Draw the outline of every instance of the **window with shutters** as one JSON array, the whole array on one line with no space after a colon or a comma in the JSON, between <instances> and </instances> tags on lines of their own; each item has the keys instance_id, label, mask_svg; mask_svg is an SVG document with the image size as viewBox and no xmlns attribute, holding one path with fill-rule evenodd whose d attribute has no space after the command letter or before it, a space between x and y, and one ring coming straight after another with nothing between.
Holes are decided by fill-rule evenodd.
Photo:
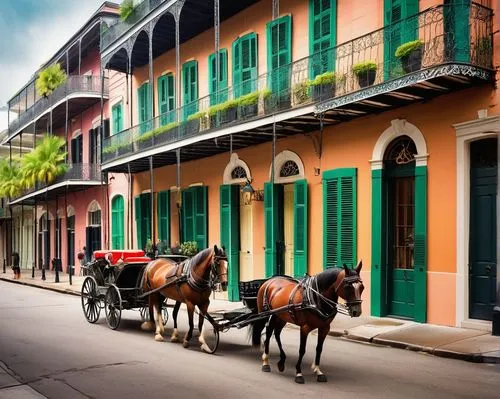
<instances>
[{"instance_id":1,"label":"window with shutters","mask_svg":"<svg viewBox=\"0 0 500 399\"><path fill-rule=\"evenodd\" d=\"M83 163L83 138L82 134L81 134L71 140L71 158L72 164L79 164Z\"/></svg>"},{"instance_id":2,"label":"window with shutters","mask_svg":"<svg viewBox=\"0 0 500 399\"><path fill-rule=\"evenodd\" d=\"M183 241L196 241L199 249L205 249L208 245L208 202L207 192L208 188L205 186L196 186L182 191L182 209L183 231Z\"/></svg>"},{"instance_id":3,"label":"window with shutters","mask_svg":"<svg viewBox=\"0 0 500 399\"><path fill-rule=\"evenodd\" d=\"M234 96L236 98L254 91L257 89L257 35L254 33L250 33L241 37L233 42L232 51L233 49L233 84Z\"/></svg>"},{"instance_id":4,"label":"window with shutters","mask_svg":"<svg viewBox=\"0 0 500 399\"><path fill-rule=\"evenodd\" d=\"M140 131L141 133L145 133L148 129L146 122L150 120L152 115L151 108L150 85L148 81L139 87L137 95L138 95L138 123L141 124Z\"/></svg>"},{"instance_id":5,"label":"window with shutters","mask_svg":"<svg viewBox=\"0 0 500 399\"><path fill-rule=\"evenodd\" d=\"M219 77L217 77L216 53L210 54L208 63L209 67L209 83L210 105L213 105L221 103L227 100L228 96L227 86L228 82L228 60L227 49L221 49L219 52Z\"/></svg>"},{"instance_id":6,"label":"window with shutters","mask_svg":"<svg viewBox=\"0 0 500 399\"><path fill-rule=\"evenodd\" d=\"M116 195L112 200L111 209L112 207L112 249L124 249L124 198L120 195Z\"/></svg>"},{"instance_id":7,"label":"window with shutters","mask_svg":"<svg viewBox=\"0 0 500 399\"><path fill-rule=\"evenodd\" d=\"M346 168L328 171L323 173L323 216L324 268L340 267L344 264L351 268L356 265L356 177L357 172L355 168Z\"/></svg>"},{"instance_id":8,"label":"window with shutters","mask_svg":"<svg viewBox=\"0 0 500 399\"><path fill-rule=\"evenodd\" d=\"M169 123L174 122L176 118L175 109L175 92L174 77L172 73L168 73L168 74L160 76L158 79L158 106L160 117L160 121L161 125L165 125Z\"/></svg>"},{"instance_id":9,"label":"window with shutters","mask_svg":"<svg viewBox=\"0 0 500 399\"><path fill-rule=\"evenodd\" d=\"M157 200L158 229L158 237L168 248L170 245L170 191L166 190L158 193Z\"/></svg>"},{"instance_id":10,"label":"window with shutters","mask_svg":"<svg viewBox=\"0 0 500 399\"><path fill-rule=\"evenodd\" d=\"M185 120L188 116L198 112L198 65L197 61L193 60L183 64L182 71L183 93L183 114Z\"/></svg>"},{"instance_id":11,"label":"window with shutters","mask_svg":"<svg viewBox=\"0 0 500 399\"><path fill-rule=\"evenodd\" d=\"M115 134L123 130L123 101L118 102L120 103L115 104L112 108L112 134Z\"/></svg>"},{"instance_id":12,"label":"window with shutters","mask_svg":"<svg viewBox=\"0 0 500 399\"><path fill-rule=\"evenodd\" d=\"M309 13L310 14L309 21L310 49L311 59L310 72L311 78L328 71L333 71L335 66L335 55L333 47L336 45L336 14L337 0L310 0Z\"/></svg>"},{"instance_id":13,"label":"window with shutters","mask_svg":"<svg viewBox=\"0 0 500 399\"><path fill-rule=\"evenodd\" d=\"M135 214L136 226L137 240L137 244L138 248L143 249L145 248L148 239L151 239L151 193L144 193L135 197L134 202Z\"/></svg>"},{"instance_id":14,"label":"window with shutters","mask_svg":"<svg viewBox=\"0 0 500 399\"><path fill-rule=\"evenodd\" d=\"M291 75L292 47L292 17L288 15L272 21L267 24L267 31L268 67L270 82L269 82L271 90L276 93L289 93Z\"/></svg>"}]
</instances>

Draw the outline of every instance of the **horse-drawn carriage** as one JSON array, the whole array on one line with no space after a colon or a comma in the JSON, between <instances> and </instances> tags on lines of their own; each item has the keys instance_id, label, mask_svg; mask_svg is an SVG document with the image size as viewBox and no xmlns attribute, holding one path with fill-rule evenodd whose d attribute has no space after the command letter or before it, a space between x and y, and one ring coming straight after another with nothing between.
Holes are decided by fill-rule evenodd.
<instances>
[{"instance_id":1,"label":"horse-drawn carriage","mask_svg":"<svg viewBox=\"0 0 500 399\"><path fill-rule=\"evenodd\" d=\"M120 323L122 310L136 309L140 311L143 320L148 320L149 316L148 307L148 297L143 295L141 283L145 267L152 260L141 250L113 250L109 251L94 251L94 260L85 267L87 276L82 284L81 295L82 308L87 321L94 323L98 321L102 309L104 309L107 323L111 329L117 329ZM188 257L180 255L168 255L168 258L180 263ZM165 324L168 318L167 303L163 302L162 307Z\"/></svg>"}]
</instances>

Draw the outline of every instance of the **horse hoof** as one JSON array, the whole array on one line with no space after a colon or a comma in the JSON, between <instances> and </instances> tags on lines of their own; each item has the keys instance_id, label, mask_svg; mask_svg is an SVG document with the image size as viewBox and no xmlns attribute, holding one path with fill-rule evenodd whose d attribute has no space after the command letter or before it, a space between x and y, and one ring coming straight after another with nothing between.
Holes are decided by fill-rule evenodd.
<instances>
[{"instance_id":1,"label":"horse hoof","mask_svg":"<svg viewBox=\"0 0 500 399\"><path fill-rule=\"evenodd\" d=\"M141 329L144 331L152 331L154 328L154 323L146 321L141 324Z\"/></svg>"},{"instance_id":2,"label":"horse hoof","mask_svg":"<svg viewBox=\"0 0 500 399\"><path fill-rule=\"evenodd\" d=\"M304 378L301 374L300 376L296 376L295 378L295 382L299 384L304 384L305 382Z\"/></svg>"},{"instance_id":3,"label":"horse hoof","mask_svg":"<svg viewBox=\"0 0 500 399\"><path fill-rule=\"evenodd\" d=\"M317 382L327 382L327 378L326 375L322 374L321 374L317 376Z\"/></svg>"},{"instance_id":4,"label":"horse hoof","mask_svg":"<svg viewBox=\"0 0 500 399\"><path fill-rule=\"evenodd\" d=\"M285 370L285 363L283 362L278 362L278 365L277 363L279 371L282 372Z\"/></svg>"},{"instance_id":5,"label":"horse hoof","mask_svg":"<svg viewBox=\"0 0 500 399\"><path fill-rule=\"evenodd\" d=\"M156 334L155 337L155 341L159 342L163 342L165 341L163 336L160 334Z\"/></svg>"},{"instance_id":6,"label":"horse hoof","mask_svg":"<svg viewBox=\"0 0 500 399\"><path fill-rule=\"evenodd\" d=\"M189 348L189 341L185 341L187 340L183 341L183 347L185 348Z\"/></svg>"},{"instance_id":7,"label":"horse hoof","mask_svg":"<svg viewBox=\"0 0 500 399\"><path fill-rule=\"evenodd\" d=\"M263 365L262 368L262 372L271 372L271 369L269 365Z\"/></svg>"},{"instance_id":8,"label":"horse hoof","mask_svg":"<svg viewBox=\"0 0 500 399\"><path fill-rule=\"evenodd\" d=\"M177 336L171 336L170 341L174 343L179 342L179 340Z\"/></svg>"}]
</instances>

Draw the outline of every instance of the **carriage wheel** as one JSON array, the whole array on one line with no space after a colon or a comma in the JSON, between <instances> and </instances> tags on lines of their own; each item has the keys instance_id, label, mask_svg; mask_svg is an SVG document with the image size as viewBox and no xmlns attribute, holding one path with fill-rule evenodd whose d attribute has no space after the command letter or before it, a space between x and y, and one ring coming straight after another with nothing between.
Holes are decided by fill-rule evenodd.
<instances>
[{"instance_id":1,"label":"carriage wheel","mask_svg":"<svg viewBox=\"0 0 500 399\"><path fill-rule=\"evenodd\" d=\"M201 334L203 338L205 343L201 345L201 350L207 353L211 354L215 353L218 347L219 343L219 331L211 322L206 319Z\"/></svg>"},{"instance_id":2,"label":"carriage wheel","mask_svg":"<svg viewBox=\"0 0 500 399\"><path fill-rule=\"evenodd\" d=\"M167 300L165 299L163 303L162 301L162 312L164 324L164 326L166 326L169 316L167 305Z\"/></svg>"},{"instance_id":3,"label":"carriage wheel","mask_svg":"<svg viewBox=\"0 0 500 399\"><path fill-rule=\"evenodd\" d=\"M99 295L97 283L94 277L90 276L87 276L84 281L82 285L81 292L81 301L82 307L85 317L89 323L95 323L99 319L101 308Z\"/></svg>"},{"instance_id":4,"label":"carriage wheel","mask_svg":"<svg viewBox=\"0 0 500 399\"><path fill-rule=\"evenodd\" d=\"M117 329L120 323L121 319L122 302L120 293L118 289L115 285L108 286L105 296L105 307L106 319L109 326L113 330Z\"/></svg>"},{"instance_id":5,"label":"carriage wheel","mask_svg":"<svg viewBox=\"0 0 500 399\"><path fill-rule=\"evenodd\" d=\"M145 306L141 308L140 309L140 313L142 322L143 321L150 321L149 310L149 306ZM162 312L164 324L165 327L166 325L169 317L166 299L162 304Z\"/></svg>"}]
</instances>

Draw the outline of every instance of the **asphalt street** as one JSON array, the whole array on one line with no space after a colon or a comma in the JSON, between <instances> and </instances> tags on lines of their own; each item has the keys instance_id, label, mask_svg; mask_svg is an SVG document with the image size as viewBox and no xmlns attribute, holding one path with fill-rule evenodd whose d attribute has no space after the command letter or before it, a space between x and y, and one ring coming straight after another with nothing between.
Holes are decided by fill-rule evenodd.
<instances>
[{"instance_id":1,"label":"asphalt street","mask_svg":"<svg viewBox=\"0 0 500 399\"><path fill-rule=\"evenodd\" d=\"M247 331L234 329L222 334L218 352L214 355L202 354L194 338L190 349L184 349L180 343L159 343L154 341L152 332L141 331L139 311L123 311L120 329L114 332L108 328L103 315L97 324L90 324L85 320L78 297L0 281L0 398L147 398L151 397L182 398L293 398L297 397L318 398L365 398L372 397L395 398L497 398L500 390L500 365L477 364L427 355L415 352L348 341L338 338L326 337L321 366L328 379L328 383L318 383L310 370L315 351L316 335L310 335L302 368L307 384L299 385L294 383L299 338L297 329L284 329L282 338L287 356L287 368L282 374L277 370L278 352L274 339L271 346L271 373L261 373L261 353L251 348L247 340ZM182 310L179 317L181 335L187 330L187 315ZM167 333L171 333L172 323L169 319Z\"/></svg>"}]
</instances>

